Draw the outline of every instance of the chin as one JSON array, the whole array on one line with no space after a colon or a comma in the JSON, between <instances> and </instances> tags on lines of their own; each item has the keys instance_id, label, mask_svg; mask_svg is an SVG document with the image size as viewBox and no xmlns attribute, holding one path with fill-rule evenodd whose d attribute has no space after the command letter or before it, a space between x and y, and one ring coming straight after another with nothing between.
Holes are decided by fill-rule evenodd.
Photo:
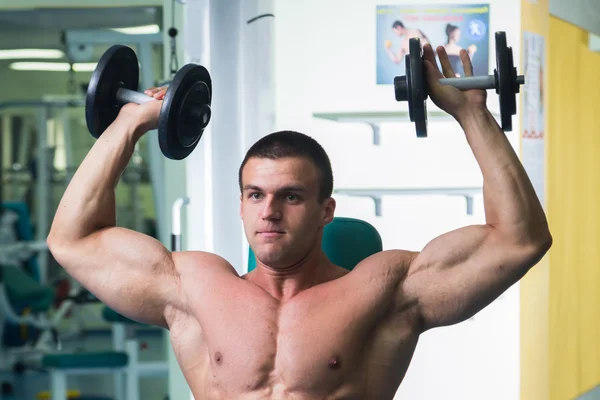
<instances>
[{"instance_id":1,"label":"chin","mask_svg":"<svg viewBox=\"0 0 600 400\"><path fill-rule=\"evenodd\" d=\"M274 248L274 246L262 246L254 252L256 257L259 262L267 266L274 268L287 266L289 263L286 256L288 256L287 252L281 248Z\"/></svg>"},{"instance_id":2,"label":"chin","mask_svg":"<svg viewBox=\"0 0 600 400\"><path fill-rule=\"evenodd\" d=\"M255 254L257 258L260 262L269 266L274 265L279 265L283 260L283 254L280 253L282 252L274 251L261 251L259 252L255 252Z\"/></svg>"}]
</instances>

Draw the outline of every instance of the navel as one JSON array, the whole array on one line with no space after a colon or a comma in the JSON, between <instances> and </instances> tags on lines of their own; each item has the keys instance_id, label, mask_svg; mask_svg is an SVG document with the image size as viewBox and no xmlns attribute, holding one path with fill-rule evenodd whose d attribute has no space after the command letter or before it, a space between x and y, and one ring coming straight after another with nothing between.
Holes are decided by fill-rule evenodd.
<instances>
[{"instance_id":1,"label":"navel","mask_svg":"<svg viewBox=\"0 0 600 400\"><path fill-rule=\"evenodd\" d=\"M214 359L216 363L220 365L223 361L223 356L220 352L216 352L214 356Z\"/></svg>"},{"instance_id":2,"label":"navel","mask_svg":"<svg viewBox=\"0 0 600 400\"><path fill-rule=\"evenodd\" d=\"M332 369L339 369L341 366L341 361L339 357L335 356L329 360L329 368Z\"/></svg>"}]
</instances>

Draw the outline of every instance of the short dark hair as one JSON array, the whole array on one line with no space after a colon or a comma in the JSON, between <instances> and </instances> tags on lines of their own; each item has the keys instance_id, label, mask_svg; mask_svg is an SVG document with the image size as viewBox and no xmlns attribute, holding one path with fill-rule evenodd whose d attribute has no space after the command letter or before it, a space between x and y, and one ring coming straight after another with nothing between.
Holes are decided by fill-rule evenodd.
<instances>
[{"instance_id":1,"label":"short dark hair","mask_svg":"<svg viewBox=\"0 0 600 400\"><path fill-rule=\"evenodd\" d=\"M289 157L303 157L309 159L316 167L319 173L319 203L332 196L333 187L333 175L330 160L324 149L316 140L309 136L299 132L287 130L283 130L266 135L257 141L247 152L239 170L238 176L240 191L243 191L242 182L242 170L250 158L265 158L274 160Z\"/></svg>"},{"instance_id":2,"label":"short dark hair","mask_svg":"<svg viewBox=\"0 0 600 400\"><path fill-rule=\"evenodd\" d=\"M449 44L451 34L452 34L454 30L460 29L459 26L448 23L445 30L447 36L448 42Z\"/></svg>"},{"instance_id":3,"label":"short dark hair","mask_svg":"<svg viewBox=\"0 0 600 400\"><path fill-rule=\"evenodd\" d=\"M403 28L405 27L403 23L401 21L397 20L393 23L392 28Z\"/></svg>"}]
</instances>

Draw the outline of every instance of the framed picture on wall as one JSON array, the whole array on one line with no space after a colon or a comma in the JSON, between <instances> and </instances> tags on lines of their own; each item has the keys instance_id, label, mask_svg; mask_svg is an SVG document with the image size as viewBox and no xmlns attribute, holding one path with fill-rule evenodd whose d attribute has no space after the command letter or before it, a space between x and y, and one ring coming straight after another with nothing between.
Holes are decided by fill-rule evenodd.
<instances>
[{"instance_id":1,"label":"framed picture on wall","mask_svg":"<svg viewBox=\"0 0 600 400\"><path fill-rule=\"evenodd\" d=\"M376 44L377 84L384 85L393 84L394 76L405 75L405 57L409 50L409 39L413 37L419 37L422 46L426 43L431 44L434 49L439 46L444 46L457 76L464 76L459 54L461 49L467 50L472 60L474 75L489 75L489 4L462 4L456 5L417 4L413 5L376 5Z\"/></svg>"}]
</instances>

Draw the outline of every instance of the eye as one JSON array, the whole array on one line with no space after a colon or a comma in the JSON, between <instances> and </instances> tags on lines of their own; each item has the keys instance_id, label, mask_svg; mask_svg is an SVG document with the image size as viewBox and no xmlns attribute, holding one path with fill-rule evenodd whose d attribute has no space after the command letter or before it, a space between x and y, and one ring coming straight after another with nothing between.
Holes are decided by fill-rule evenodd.
<instances>
[{"instance_id":1,"label":"eye","mask_svg":"<svg viewBox=\"0 0 600 400\"><path fill-rule=\"evenodd\" d=\"M297 195L293 194L288 194L284 197L286 197L286 200L291 201L298 201L299 199L299 197Z\"/></svg>"},{"instance_id":2,"label":"eye","mask_svg":"<svg viewBox=\"0 0 600 400\"><path fill-rule=\"evenodd\" d=\"M260 199L262 195L259 193L255 192L253 193L252 193L248 196L252 199L253 199L257 200Z\"/></svg>"}]
</instances>

